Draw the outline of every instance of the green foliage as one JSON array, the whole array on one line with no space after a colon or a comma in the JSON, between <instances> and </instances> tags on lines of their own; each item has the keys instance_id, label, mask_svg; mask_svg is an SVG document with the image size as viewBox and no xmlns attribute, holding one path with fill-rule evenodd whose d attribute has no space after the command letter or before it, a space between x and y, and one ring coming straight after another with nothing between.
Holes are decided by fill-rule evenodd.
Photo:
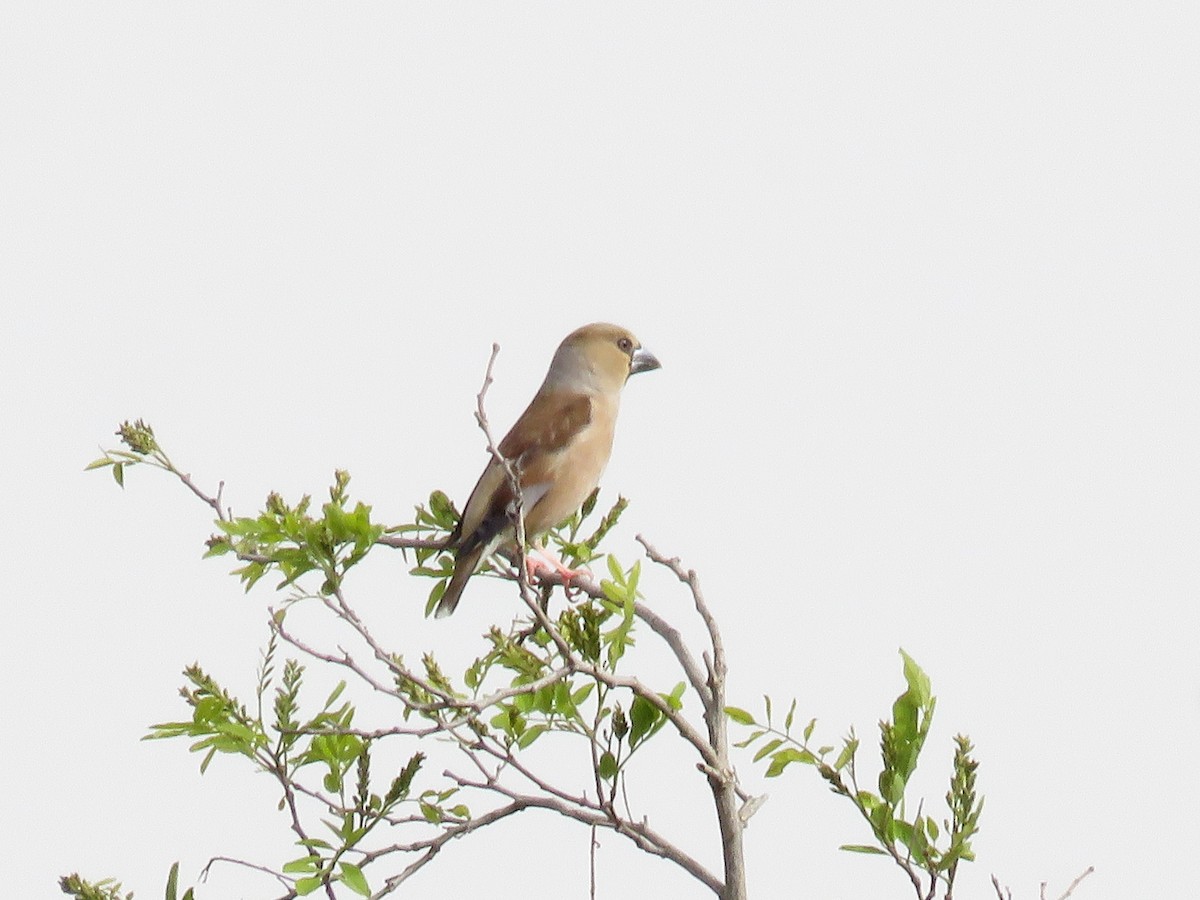
<instances>
[{"instance_id":1,"label":"green foliage","mask_svg":"<svg viewBox=\"0 0 1200 900\"><path fill-rule=\"evenodd\" d=\"M942 819L940 828L936 817L924 813L924 801L918 802L914 814L906 795L908 784L917 767L931 724L936 703L928 677L908 654L901 650L906 690L893 702L891 719L879 722L881 767L876 780L878 794L860 787L857 774L858 739L852 729L835 757L833 746L811 744L816 721L811 719L797 736L792 732L796 703L793 699L781 729L773 723L771 699L765 696L765 716L762 724L746 709L727 706L726 713L733 722L755 729L735 746L746 748L755 746L754 762L767 760L766 777L777 777L794 763L812 766L835 794L846 798L857 808L872 832L873 844L843 844L841 849L851 852L890 856L909 876L920 897L931 897L940 883L951 896L958 863L975 859L970 842L976 834L983 803L976 793L975 779L978 763L972 758L973 746L965 736L957 735L950 789L946 796L949 818ZM927 878L927 888L922 887L920 876Z\"/></svg>"},{"instance_id":2,"label":"green foliage","mask_svg":"<svg viewBox=\"0 0 1200 900\"><path fill-rule=\"evenodd\" d=\"M189 666L184 673L189 683L180 692L193 714L189 720L155 724L146 739L191 738L190 751L204 754L200 768L204 773L217 753L248 758L260 770L274 775L286 792L281 806L289 802L300 770L311 766L322 772L319 787L332 796L330 805L338 814L323 823L331 839L304 840L305 855L284 864L281 872L296 876L294 890L302 896L330 882L340 882L366 897L371 893L361 866L343 858L405 803L419 804L424 816L444 814L441 805L449 797L427 791L417 800L411 796L412 786L425 755L416 752L380 793L374 790L371 774L371 740L352 732L355 706L340 699L347 683L340 681L317 711L304 715L301 702L305 669L294 659L285 660L280 680L276 683L274 661L278 634L272 633L260 667L256 696L258 712L254 713L198 666ZM463 812L457 805L448 814L453 817Z\"/></svg>"},{"instance_id":3,"label":"green foliage","mask_svg":"<svg viewBox=\"0 0 1200 900\"><path fill-rule=\"evenodd\" d=\"M339 589L347 572L361 561L384 532L383 526L371 523L371 508L360 501L351 506L348 494L349 473L339 470L329 491L330 500L322 505L319 517L310 513L311 497L307 495L291 506L277 493L268 494L264 510L257 516L217 521L223 534L209 539L207 556L218 556L233 552L247 563L235 571L248 589L273 568L285 576L276 589L291 585L305 574L316 571L324 577L319 592L330 595Z\"/></svg>"},{"instance_id":4,"label":"green foliage","mask_svg":"<svg viewBox=\"0 0 1200 900\"><path fill-rule=\"evenodd\" d=\"M133 900L133 892L122 894L122 885L113 879L105 879L95 882L84 881L77 873L60 878L59 884L63 893L71 895L76 900ZM192 888L187 889L181 897L178 893L178 880L179 862L174 862L171 867L164 895L165 900L195 900Z\"/></svg>"},{"instance_id":5,"label":"green foliage","mask_svg":"<svg viewBox=\"0 0 1200 900\"><path fill-rule=\"evenodd\" d=\"M598 494L546 538L572 567L604 561L600 584L551 609L549 585L536 594L520 581L527 612L507 629L490 628L477 655L458 677L427 653L414 666L379 644L342 594L347 573L382 542L414 556L411 574L434 580L425 605L427 615L442 596L454 562L441 547L460 517L446 494L434 490L409 523L386 527L371 521L371 507L349 499L349 474L339 470L318 514L307 494L293 505L271 492L258 515L236 518L201 490L167 458L150 427L138 419L117 431L126 449L108 451L88 468L109 468L122 487L127 468L147 464L173 474L215 511L218 534L208 541L207 557L233 555L246 590L273 570L283 576L275 588L289 593L269 620L270 635L257 673L253 702L244 703L196 663L184 669L187 718L153 725L146 739L185 739L204 773L217 756L246 762L272 778L299 850L272 873L289 887L288 896L388 893L452 839L537 803L507 786L505 779L517 772L560 807L580 791L548 788L529 761L535 744L586 762L591 778L578 820L633 835L641 825L621 814L627 777L641 750L669 725L699 749L703 740L681 714L690 698L712 725L724 699L685 654L676 654L689 678L664 691L625 672L638 637L640 562L626 567L600 547L628 505L621 497L595 522ZM856 770L859 742L852 731L839 747L812 744L815 719L795 732L795 700L777 728L770 698L765 696L765 722L740 707L725 707L730 719L753 730L737 747L752 748L767 777L777 777L795 763L813 767L835 793L853 803L868 824L873 843L843 845L850 852L890 855L918 885L917 872L950 891L959 861L970 860L982 802L976 797L973 749L965 737L957 738L947 817L940 827L919 802L914 813L905 795L928 736L935 704L925 673L902 650L906 688L880 727L880 770L872 791L860 787ZM286 629L289 610L310 601L348 629L354 650L322 651L298 640ZM290 644L308 658L351 672L317 706L308 698L304 665L295 657L276 662L280 643ZM379 727L361 727L354 689L385 696L397 704ZM468 761L468 775L424 770L428 740L437 740ZM119 900L120 885L108 880L91 885L69 875L62 888L82 900ZM381 875L386 859L405 852L419 857L397 875ZM177 865L168 881L167 900L176 900ZM476 797L493 805L477 816L472 812ZM513 579L514 573L499 567L492 576Z\"/></svg>"},{"instance_id":6,"label":"green foliage","mask_svg":"<svg viewBox=\"0 0 1200 900\"><path fill-rule=\"evenodd\" d=\"M582 527L594 511L599 497L599 489L595 489L578 512L573 515L549 535L550 543L557 549L565 564L572 569L587 565L602 556L598 549L601 542L617 523L628 505L628 500L620 495L614 504L602 518L590 535L581 538Z\"/></svg>"},{"instance_id":7,"label":"green foliage","mask_svg":"<svg viewBox=\"0 0 1200 900\"><path fill-rule=\"evenodd\" d=\"M245 564L236 570L247 590L270 571L277 570L284 576L278 587L290 586L306 573L318 572L323 578L319 591L330 595L339 589L348 570L360 563L385 530L370 520L371 508L360 502L351 506L348 491L350 476L346 471L336 470L329 500L321 506L319 517L310 512L311 498L308 494L291 506L275 491L268 495L263 511L254 517L233 518L222 511L219 498L205 497L186 474L177 468L160 446L151 427L141 420L122 423L117 432L127 450L109 450L84 468L89 469L110 468L116 481L123 487L126 469L138 465L148 465L174 474L217 511L220 533L208 539L206 557L234 554Z\"/></svg>"},{"instance_id":8,"label":"green foliage","mask_svg":"<svg viewBox=\"0 0 1200 900\"><path fill-rule=\"evenodd\" d=\"M398 718L412 725L363 730L354 725L358 711L343 680L315 710L306 700L305 667L294 657L277 663L278 643L291 640L285 625L292 605L315 599L344 621L351 615L340 593L347 573L385 537L415 557L412 574L436 580L428 602L435 605L452 569L452 558L439 547L460 516L446 495L435 490L409 523L387 528L372 522L369 507L348 497L349 474L339 471L318 515L308 495L293 504L272 492L258 515L234 518L192 484L162 451L149 426L139 420L118 431L127 450L109 451L91 468L114 467L122 484L126 467L147 463L174 474L215 510L220 534L209 540L207 557L234 555L242 564L235 571L247 589L274 569L283 576L275 588L291 592L269 621L271 633L258 670L254 700L246 704L197 664L186 667L181 694L191 715L151 726L147 739L185 739L204 773L217 756L244 760L273 777L281 790L280 808L289 814L302 853L282 864L278 873L299 897L339 884L354 895L371 896L370 869L396 849L394 836L367 848L376 829L433 828L435 836L416 839L412 846L428 847L440 838L473 827L472 811L462 798L462 783L437 779L419 785L425 753L412 752L399 772L379 783L372 773L377 748L385 743L438 735L508 767L540 740L571 741L591 764L601 802L612 808L632 760L685 706L686 683L656 692L632 680L615 687L612 680L636 643L636 605L641 564L625 567L598 549L628 504L620 497L596 522L597 494L547 538L575 567L605 559L600 593L561 606L548 631L534 616L505 630L490 628L483 651L457 679L426 654L415 669L372 644L371 654L390 675L381 688L401 702ZM297 797L323 802L320 833L302 825ZM309 573L319 578L314 591L302 587Z\"/></svg>"},{"instance_id":9,"label":"green foliage","mask_svg":"<svg viewBox=\"0 0 1200 900\"><path fill-rule=\"evenodd\" d=\"M194 890L191 888L187 889L181 897L178 894L178 883L179 863L175 861L172 865L169 873L167 885L165 893L165 900L194 900Z\"/></svg>"},{"instance_id":10,"label":"green foliage","mask_svg":"<svg viewBox=\"0 0 1200 900\"><path fill-rule=\"evenodd\" d=\"M173 471L170 462L159 447L151 427L139 419L132 423L127 421L121 424L116 433L128 450L106 450L104 455L85 466L86 470L109 468L118 485L124 488L124 477L126 469L143 463Z\"/></svg>"},{"instance_id":11,"label":"green foliage","mask_svg":"<svg viewBox=\"0 0 1200 900\"><path fill-rule=\"evenodd\" d=\"M113 879L105 879L95 882L89 882L83 879L77 874L72 874L60 878L59 885L63 893L68 894L77 900L132 900L133 896L132 892L122 895L122 885Z\"/></svg>"}]
</instances>

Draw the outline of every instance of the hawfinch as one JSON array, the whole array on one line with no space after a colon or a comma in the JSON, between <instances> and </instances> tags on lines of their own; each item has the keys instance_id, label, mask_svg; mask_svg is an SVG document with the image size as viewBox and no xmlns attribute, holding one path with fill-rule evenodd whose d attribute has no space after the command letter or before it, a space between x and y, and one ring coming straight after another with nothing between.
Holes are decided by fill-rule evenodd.
<instances>
[{"instance_id":1,"label":"hawfinch","mask_svg":"<svg viewBox=\"0 0 1200 900\"><path fill-rule=\"evenodd\" d=\"M630 375L659 368L661 363L628 331L612 324L596 323L579 328L566 337L556 351L545 379L531 403L498 446L499 453L512 464L520 485L526 535L530 540L564 521L579 508L595 488L610 456L621 391ZM511 518L514 508L514 492L503 466L494 459L486 467L471 494L459 522L445 546L456 555L453 573L435 611L438 618L452 614L468 581L490 555L503 547L515 548L515 530Z\"/></svg>"}]
</instances>

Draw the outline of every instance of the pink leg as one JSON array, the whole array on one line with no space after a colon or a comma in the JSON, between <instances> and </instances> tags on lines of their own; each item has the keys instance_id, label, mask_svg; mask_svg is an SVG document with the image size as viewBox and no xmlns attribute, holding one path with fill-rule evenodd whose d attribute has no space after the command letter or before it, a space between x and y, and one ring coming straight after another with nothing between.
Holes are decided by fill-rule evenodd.
<instances>
[{"instance_id":1,"label":"pink leg","mask_svg":"<svg viewBox=\"0 0 1200 900\"><path fill-rule=\"evenodd\" d=\"M568 588L571 580L581 574L591 574L584 566L574 570L568 567L559 559L550 554L543 548L534 546L530 554L525 557L524 561L527 577L532 580L541 573L555 573L563 580L564 588Z\"/></svg>"}]
</instances>

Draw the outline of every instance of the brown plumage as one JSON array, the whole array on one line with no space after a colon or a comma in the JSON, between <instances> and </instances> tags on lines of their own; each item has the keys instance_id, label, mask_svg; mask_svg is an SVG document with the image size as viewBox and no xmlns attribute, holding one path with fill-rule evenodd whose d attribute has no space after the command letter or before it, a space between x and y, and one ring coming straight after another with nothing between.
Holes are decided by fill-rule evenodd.
<instances>
[{"instance_id":1,"label":"brown plumage","mask_svg":"<svg viewBox=\"0 0 1200 900\"><path fill-rule=\"evenodd\" d=\"M595 323L573 331L558 347L544 382L530 404L498 446L499 453L513 464L520 483L527 539L532 539L570 517L595 488L611 453L621 390L630 375L660 367L658 362L629 331L611 324ZM472 492L460 520L446 545L456 555L454 572L436 609L437 618L453 612L470 577L491 554L502 547L516 548L511 516L515 496L503 466L491 459Z\"/></svg>"}]
</instances>

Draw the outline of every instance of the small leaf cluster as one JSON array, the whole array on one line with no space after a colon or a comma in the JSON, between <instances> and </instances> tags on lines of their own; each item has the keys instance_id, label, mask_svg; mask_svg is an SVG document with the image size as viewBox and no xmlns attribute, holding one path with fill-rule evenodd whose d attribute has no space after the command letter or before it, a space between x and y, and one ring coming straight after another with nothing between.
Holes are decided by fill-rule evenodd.
<instances>
[{"instance_id":1,"label":"small leaf cluster","mask_svg":"<svg viewBox=\"0 0 1200 900\"><path fill-rule=\"evenodd\" d=\"M284 864L282 872L293 878L296 895L306 895L331 882L340 882L357 894L371 896L360 845L375 828L394 819L397 808L406 802L419 806L412 818L438 822L442 817L461 818L470 814L460 805L444 812L441 806L451 792L426 791L417 798L412 797L413 783L425 756L416 752L380 792L373 789L371 740L352 731L355 707L340 698L347 684L339 682L315 714L301 714L304 667L293 659L286 660L277 681L274 662L276 638L273 634L260 667L256 693L257 709L254 713L195 664L184 670L188 683L180 692L193 713L190 720L155 724L146 739L189 737L191 751L204 754L200 769L204 773L217 753L250 758L260 770L273 774L285 793L279 806L293 805L302 770L311 767L320 772L320 789L309 788L304 792L324 799L330 816L322 820L328 837L307 836L298 841L305 854Z\"/></svg>"},{"instance_id":2,"label":"small leaf cluster","mask_svg":"<svg viewBox=\"0 0 1200 900\"><path fill-rule=\"evenodd\" d=\"M747 738L734 745L740 748L747 748L766 736L766 741L759 745L753 758L756 763L765 758L769 759L765 777L778 777L792 762L816 766L820 769L842 770L848 762L857 748L857 741L847 741L842 752L833 763L827 764L826 759L835 747L828 745L812 748L809 743L816 726L816 719L812 719L803 727L801 739L793 738L791 731L794 722L797 702L793 700L785 717L783 731L776 729L773 723L773 704L770 697L764 695L765 721L760 725L752 714L742 708L729 706L724 710L730 719L739 724L757 728Z\"/></svg>"},{"instance_id":3,"label":"small leaf cluster","mask_svg":"<svg viewBox=\"0 0 1200 900\"><path fill-rule=\"evenodd\" d=\"M68 894L76 900L132 900L133 892L122 894L122 884L114 879L108 878L93 882L87 881L76 873L72 873L59 879L59 886L64 894Z\"/></svg>"},{"instance_id":4,"label":"small leaf cluster","mask_svg":"<svg viewBox=\"0 0 1200 900\"><path fill-rule=\"evenodd\" d=\"M132 422L126 421L121 424L116 433L128 450L106 450L103 456L86 465L85 470L109 468L118 485L124 488L124 478L126 469L139 464L149 464L172 471L170 462L163 453L154 435L153 429L142 420Z\"/></svg>"},{"instance_id":5,"label":"small leaf cluster","mask_svg":"<svg viewBox=\"0 0 1200 900\"><path fill-rule=\"evenodd\" d=\"M757 745L754 762L768 758L767 777L779 776L792 762L812 765L835 793L850 800L870 827L875 844L843 844L846 851L889 856L908 873L919 897L932 898L940 884L951 897L958 863L975 859L970 842L977 832L983 799L977 796L975 780L978 764L972 757L973 748L966 736L957 735L950 789L945 798L950 815L939 823L935 816L924 814L923 800L910 818L906 790L917 767L931 724L936 703L928 676L908 654L901 650L906 688L893 704L891 719L879 722L881 765L877 780L878 793L859 787L856 765L859 742L853 731L844 739L838 755L831 759L834 747L809 744L817 721L810 720L797 738L791 733L796 704L793 700L781 730L773 726L771 698L765 698L766 716L762 725L746 709L727 707L726 712L733 721L755 729L738 747Z\"/></svg>"},{"instance_id":6,"label":"small leaf cluster","mask_svg":"<svg viewBox=\"0 0 1200 900\"><path fill-rule=\"evenodd\" d=\"M612 786L609 797L610 801L614 799L619 776L625 768L636 751L647 741L661 730L668 720L664 712L644 696L634 695L627 715L620 704L615 704L604 712L611 715L611 726L601 732L602 752L598 760L597 771L600 778ZM674 712L682 711L685 682L678 682L670 693L659 693L659 698Z\"/></svg>"},{"instance_id":7,"label":"small leaf cluster","mask_svg":"<svg viewBox=\"0 0 1200 900\"><path fill-rule=\"evenodd\" d=\"M321 505L320 515L311 514L311 497L305 494L297 504L289 504L277 493L269 493L263 511L256 516L220 520L217 524L223 533L210 539L206 557L234 553L247 564L235 570L247 589L274 568L284 576L277 588L291 585L307 573L316 572L323 576L320 592L328 595L339 589L348 571L363 559L383 532L383 526L371 522L371 507L359 502L350 505L348 490L350 475L339 469L335 474L329 501Z\"/></svg>"},{"instance_id":8,"label":"small leaf cluster","mask_svg":"<svg viewBox=\"0 0 1200 900\"><path fill-rule=\"evenodd\" d=\"M549 541L557 550L564 563L572 569L587 565L600 557L599 545L617 523L628 505L628 499L620 496L588 536L581 536L584 524L595 510L599 495L598 487L592 492L579 510L557 528L550 532Z\"/></svg>"},{"instance_id":9,"label":"small leaf cluster","mask_svg":"<svg viewBox=\"0 0 1200 900\"><path fill-rule=\"evenodd\" d=\"M123 888L120 883L111 878L93 882L85 881L77 873L60 878L59 885L63 893L71 895L76 900L133 900L133 892L122 895ZM187 889L181 897L178 893L178 881L179 863L175 862L171 867L164 895L165 900L194 900L194 893L192 888Z\"/></svg>"},{"instance_id":10,"label":"small leaf cluster","mask_svg":"<svg viewBox=\"0 0 1200 900\"><path fill-rule=\"evenodd\" d=\"M390 813L402 802L409 798L413 781L424 760L424 754L416 753L392 780L385 794L380 795L371 791L371 759L369 742L362 741L357 744L357 753L352 761L356 770L355 787L352 805L341 807L337 818L323 822L337 840L333 842L320 838L303 838L298 842L306 850L305 854L284 864L281 872L295 877L294 890L299 897L311 894L327 884L339 881L359 896L371 896L371 888L364 872L365 864L357 864L346 859L381 822L387 821ZM338 747L327 747L316 755L329 764L347 759L346 743ZM418 802L425 820L436 821L428 811L440 816L441 808L427 798L435 792L425 791ZM337 765L337 791L345 804L342 782L346 767ZM326 775L325 785L330 791L330 776ZM335 737L352 737L344 734Z\"/></svg>"},{"instance_id":11,"label":"small leaf cluster","mask_svg":"<svg viewBox=\"0 0 1200 900\"><path fill-rule=\"evenodd\" d=\"M430 495L426 505L416 505L414 522L388 529L388 533L407 534L442 542L453 532L461 515L446 494L439 490L434 490ZM409 574L436 579L427 597L425 612L427 616L431 614L444 593L449 579L453 573L454 556L444 552L441 546L436 545L413 549L416 564ZM490 571L490 563L486 563L483 571Z\"/></svg>"}]
</instances>

